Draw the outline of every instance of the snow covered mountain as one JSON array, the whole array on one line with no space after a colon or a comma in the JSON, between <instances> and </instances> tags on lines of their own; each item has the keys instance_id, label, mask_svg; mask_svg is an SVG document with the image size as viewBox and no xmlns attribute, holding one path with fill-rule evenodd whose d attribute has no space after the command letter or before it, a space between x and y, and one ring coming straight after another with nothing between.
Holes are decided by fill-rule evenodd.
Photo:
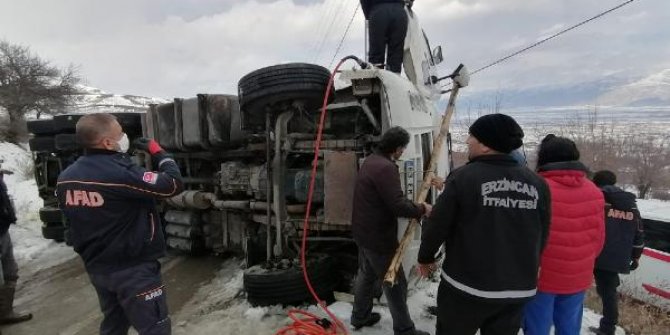
<instances>
[{"instance_id":1,"label":"snow covered mountain","mask_svg":"<svg viewBox=\"0 0 670 335\"><path fill-rule=\"evenodd\" d=\"M78 85L78 93L74 95L74 107L71 112L91 113L92 112L130 112L145 111L150 104L166 103L167 99L146 97L133 95L123 95L108 93L100 89L82 85Z\"/></svg>"},{"instance_id":2,"label":"snow covered mountain","mask_svg":"<svg viewBox=\"0 0 670 335\"><path fill-rule=\"evenodd\" d=\"M670 69L665 69L658 73L653 74L623 86L615 87L598 98L599 102L604 105L635 106L649 106L670 105Z\"/></svg>"}]
</instances>

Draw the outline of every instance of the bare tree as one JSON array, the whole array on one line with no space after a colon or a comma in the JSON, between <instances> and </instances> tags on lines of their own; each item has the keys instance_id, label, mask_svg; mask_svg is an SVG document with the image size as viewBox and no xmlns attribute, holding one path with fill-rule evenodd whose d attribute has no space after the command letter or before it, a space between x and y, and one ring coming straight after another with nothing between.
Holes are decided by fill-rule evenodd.
<instances>
[{"instance_id":1,"label":"bare tree","mask_svg":"<svg viewBox=\"0 0 670 335\"><path fill-rule=\"evenodd\" d=\"M670 144L667 138L656 138L649 136L640 135L636 136L631 136L627 145L625 154L629 160L629 167L632 173L633 181L638 191L638 198L645 198L652 189L659 186L663 187L662 183L666 182L666 175L670 169Z\"/></svg>"},{"instance_id":2,"label":"bare tree","mask_svg":"<svg viewBox=\"0 0 670 335\"><path fill-rule=\"evenodd\" d=\"M42 114L61 114L70 103L72 94L75 93L75 86L79 81L76 70L73 66L61 70L35 55L26 47L9 43L8 41L0 40L0 106L7 110L9 118L9 128L5 139L10 142L17 143L25 139L26 134L25 117L26 113L31 112L37 113L38 117Z\"/></svg>"}]
</instances>

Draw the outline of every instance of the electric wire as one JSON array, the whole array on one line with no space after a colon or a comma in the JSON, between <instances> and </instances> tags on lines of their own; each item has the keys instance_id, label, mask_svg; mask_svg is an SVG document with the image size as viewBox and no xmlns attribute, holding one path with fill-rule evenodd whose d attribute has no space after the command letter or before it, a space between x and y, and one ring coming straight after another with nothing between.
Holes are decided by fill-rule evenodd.
<instances>
[{"instance_id":1,"label":"electric wire","mask_svg":"<svg viewBox=\"0 0 670 335\"><path fill-rule=\"evenodd\" d=\"M319 58L327 40L331 33L331 31L334 25L341 13L347 0L342 0L336 8L337 8L336 12L332 14L332 18L319 45L318 49L313 61L316 62Z\"/></svg>"},{"instance_id":2,"label":"electric wire","mask_svg":"<svg viewBox=\"0 0 670 335\"><path fill-rule=\"evenodd\" d=\"M333 64L334 63L337 56L338 55L351 27L358 12L361 6L360 2L359 2L355 9L349 22L338 45L332 58L328 66L329 69Z\"/></svg>"},{"instance_id":3,"label":"electric wire","mask_svg":"<svg viewBox=\"0 0 670 335\"><path fill-rule=\"evenodd\" d=\"M621 8L635 1L636 0L629 0L625 2L620 4L619 5L600 13L588 19L574 25L539 41L509 55L499 59L493 62L470 73L471 76L503 62L518 55L538 46L546 42L564 34L579 27L604 16Z\"/></svg>"}]
</instances>

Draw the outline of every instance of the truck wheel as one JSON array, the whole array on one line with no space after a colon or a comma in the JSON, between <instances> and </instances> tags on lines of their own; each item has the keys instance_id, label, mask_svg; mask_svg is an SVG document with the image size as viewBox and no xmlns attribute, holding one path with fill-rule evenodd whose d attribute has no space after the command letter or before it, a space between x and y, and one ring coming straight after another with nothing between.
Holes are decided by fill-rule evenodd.
<instances>
[{"instance_id":1,"label":"truck wheel","mask_svg":"<svg viewBox=\"0 0 670 335\"><path fill-rule=\"evenodd\" d=\"M43 225L42 228L42 234L44 238L49 239L55 240L57 242L63 242L65 239L65 232L66 228L61 224L57 225Z\"/></svg>"},{"instance_id":2,"label":"truck wheel","mask_svg":"<svg viewBox=\"0 0 670 335\"><path fill-rule=\"evenodd\" d=\"M301 268L297 265L290 266L286 269L264 269L259 264L246 270L243 277L244 287L247 294L247 299L253 306L261 306L298 304L307 301L311 301L312 297L305 284ZM331 258L325 255L319 255L307 260L307 267L310 279L315 290L322 299L328 299L332 297L333 289L338 285L338 277L333 268L333 262Z\"/></svg>"},{"instance_id":3,"label":"truck wheel","mask_svg":"<svg viewBox=\"0 0 670 335\"><path fill-rule=\"evenodd\" d=\"M29 147L31 151L36 152L48 152L50 153L56 151L55 142L54 137L42 136L44 137L36 137L29 139Z\"/></svg>"},{"instance_id":4,"label":"truck wheel","mask_svg":"<svg viewBox=\"0 0 670 335\"><path fill-rule=\"evenodd\" d=\"M42 207L44 208L40 208L39 213L40 220L45 223L57 223L61 225L62 225L63 220L62 215L62 213L60 209L56 207Z\"/></svg>"},{"instance_id":5,"label":"truck wheel","mask_svg":"<svg viewBox=\"0 0 670 335\"><path fill-rule=\"evenodd\" d=\"M76 151L82 149L78 142L75 134L59 134L55 136L55 145L56 149L63 151Z\"/></svg>"},{"instance_id":6,"label":"truck wheel","mask_svg":"<svg viewBox=\"0 0 670 335\"><path fill-rule=\"evenodd\" d=\"M291 63L266 67L252 72L243 77L238 84L238 93L240 101L240 106L243 112L244 124L246 128L265 125L265 113L267 109L271 110L277 105L284 103L301 102L307 110L315 109L321 106L331 73L327 68L317 65L302 63Z\"/></svg>"},{"instance_id":7,"label":"truck wheel","mask_svg":"<svg viewBox=\"0 0 670 335\"><path fill-rule=\"evenodd\" d=\"M57 133L58 131L53 120L51 119L45 119L43 120L33 120L27 121L27 128L29 132L35 135L51 135Z\"/></svg>"}]
</instances>

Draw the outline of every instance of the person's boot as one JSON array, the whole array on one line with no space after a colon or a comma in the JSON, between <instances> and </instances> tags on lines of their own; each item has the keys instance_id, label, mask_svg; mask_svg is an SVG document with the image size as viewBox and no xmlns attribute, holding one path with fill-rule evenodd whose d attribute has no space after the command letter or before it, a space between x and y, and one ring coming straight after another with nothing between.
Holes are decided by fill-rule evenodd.
<instances>
[{"instance_id":1,"label":"person's boot","mask_svg":"<svg viewBox=\"0 0 670 335\"><path fill-rule=\"evenodd\" d=\"M32 314L30 313L19 314L13 311L13 306L15 291L16 282L6 282L5 285L0 286L0 324L10 324L24 322L32 319Z\"/></svg>"},{"instance_id":2,"label":"person's boot","mask_svg":"<svg viewBox=\"0 0 670 335\"><path fill-rule=\"evenodd\" d=\"M380 321L381 320L381 316L380 314L376 312L372 312L369 317L361 322L357 323L353 322L351 323L354 328L354 330L358 330L364 327L370 327L374 325Z\"/></svg>"}]
</instances>

